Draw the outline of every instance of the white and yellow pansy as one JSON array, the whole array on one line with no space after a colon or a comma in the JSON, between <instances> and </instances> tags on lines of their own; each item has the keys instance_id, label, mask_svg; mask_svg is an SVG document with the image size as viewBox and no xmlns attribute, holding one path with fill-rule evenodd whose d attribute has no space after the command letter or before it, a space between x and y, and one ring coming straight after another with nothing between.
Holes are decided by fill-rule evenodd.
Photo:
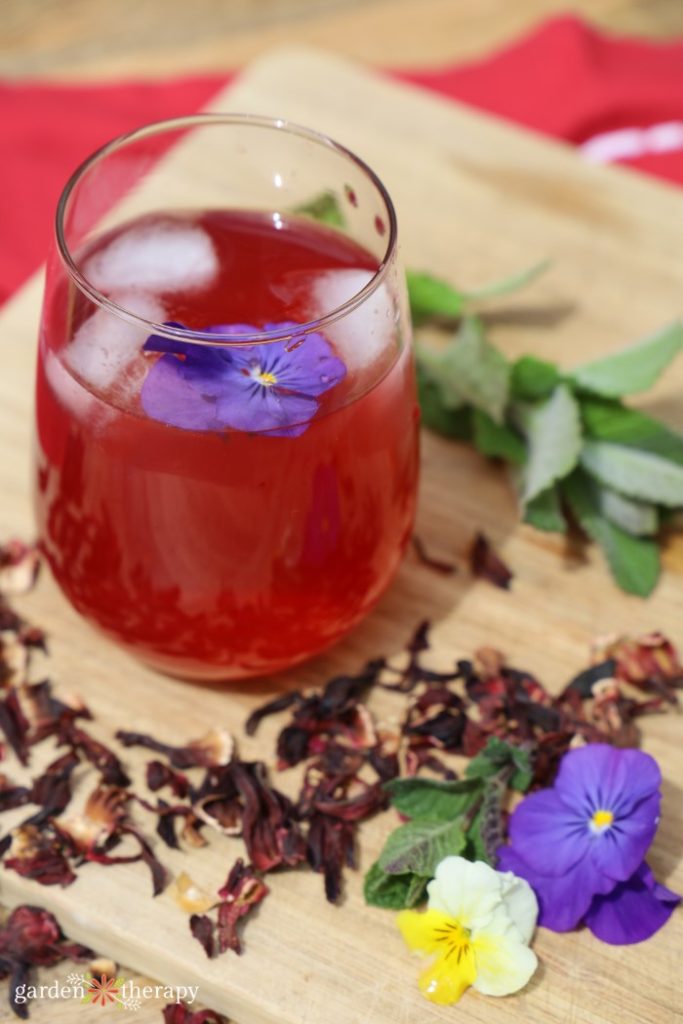
<instances>
[{"instance_id":1,"label":"white and yellow pansy","mask_svg":"<svg viewBox=\"0 0 683 1024\"><path fill-rule=\"evenodd\" d=\"M524 988L536 969L538 960L529 946L536 924L538 905L534 892L526 881L509 872L498 872L483 862L472 862L457 856L449 856L440 862L428 887L428 907L426 911L405 910L399 914L398 923L404 939L410 949L432 959L419 980L420 991L431 1001L441 1004L455 1003L470 985L485 995L504 996Z\"/></svg>"}]
</instances>

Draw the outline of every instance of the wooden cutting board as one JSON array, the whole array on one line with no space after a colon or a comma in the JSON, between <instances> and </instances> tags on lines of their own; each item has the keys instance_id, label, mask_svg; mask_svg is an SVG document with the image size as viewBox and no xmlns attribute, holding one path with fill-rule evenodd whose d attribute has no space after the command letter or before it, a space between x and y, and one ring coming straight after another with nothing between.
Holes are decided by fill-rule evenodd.
<instances>
[{"instance_id":1,"label":"wooden cutting board","mask_svg":"<svg viewBox=\"0 0 683 1024\"><path fill-rule=\"evenodd\" d=\"M477 113L389 81L328 54L294 50L263 57L211 108L279 114L324 130L363 155L383 177L397 204L405 262L473 287L550 256L552 272L495 316L494 338L510 356L528 350L571 365L617 347L683 314L683 194L621 170L590 167L570 150ZM200 1000L232 1016L238 1024L434 1024L465 1016L475 1024L614 1024L671 1024L683 1003L683 912L646 946L623 948L602 945L585 931L561 936L541 930L535 940L542 967L525 992L501 1001L468 994L456 1010L431 1006L416 991L417 962L407 954L390 913L363 906L360 874L350 874L342 907L325 904L320 878L303 871L271 876L271 894L247 927L244 954L207 961L170 893L151 900L149 875L140 864L106 869L91 864L70 888L42 888L10 872L0 873L0 899L7 904L28 900L52 908L70 935L169 984L200 985ZM434 665L444 665L484 644L495 644L555 689L586 663L589 641L598 633L662 629L683 644L683 543L672 542L665 556L667 570L655 596L647 602L618 593L594 550L583 561L566 552L562 541L518 525L513 497L501 471L466 448L426 435L418 531L432 553L462 559L475 529L485 529L516 573L510 593L470 579L465 567L454 577L438 576L409 556L389 594L365 624L331 653L282 678L239 689L193 688L139 667L82 623L46 577L21 606L51 633L52 674L64 688L80 692L97 715L93 732L107 739L117 727L133 727L179 743L221 722L234 731L244 756L269 758L280 722L268 720L253 741L241 735L248 710L276 686L319 684L339 669L354 671L367 657L398 652L421 617L433 620ZM29 493L32 379L41 285L35 279L0 315L0 535L32 533ZM683 890L683 722L675 713L644 721L644 744L661 762L664 774L663 821L649 859L659 879ZM184 869L212 892L221 884L242 843L215 837L207 848L187 854L158 851L174 873ZM683 428L683 360L648 398L649 408ZM395 820L388 813L361 830L361 868L368 866ZM387 696L375 708L387 716L400 710ZM278 781L286 790L297 782L286 773Z\"/></svg>"}]
</instances>

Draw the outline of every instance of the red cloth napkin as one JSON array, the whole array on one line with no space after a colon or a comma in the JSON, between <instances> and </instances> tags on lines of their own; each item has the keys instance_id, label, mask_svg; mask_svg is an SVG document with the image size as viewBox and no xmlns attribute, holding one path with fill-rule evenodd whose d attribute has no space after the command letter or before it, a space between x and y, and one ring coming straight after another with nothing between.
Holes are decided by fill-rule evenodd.
<instances>
[{"instance_id":1,"label":"red cloth napkin","mask_svg":"<svg viewBox=\"0 0 683 1024\"><path fill-rule=\"evenodd\" d=\"M393 75L581 146L587 158L602 161L619 159L652 174L683 184L683 40L664 44L609 37L570 15L553 19L492 57L463 66L418 72L391 72ZM54 211L61 188L80 161L109 139L147 122L196 111L230 80L229 74L153 82L66 86L27 83L0 83L0 224L3 230L0 251L0 303L41 264L48 249Z\"/></svg>"}]
</instances>

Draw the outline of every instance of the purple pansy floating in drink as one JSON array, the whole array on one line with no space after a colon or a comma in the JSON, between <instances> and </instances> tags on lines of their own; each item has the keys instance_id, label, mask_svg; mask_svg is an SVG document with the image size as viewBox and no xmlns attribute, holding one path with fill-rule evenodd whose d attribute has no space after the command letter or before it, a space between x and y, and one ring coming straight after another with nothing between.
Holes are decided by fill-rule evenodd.
<instances>
[{"instance_id":1,"label":"purple pansy floating in drink","mask_svg":"<svg viewBox=\"0 0 683 1024\"><path fill-rule=\"evenodd\" d=\"M539 924L556 931L568 931L583 921L598 938L611 944L629 944L647 939L665 924L681 897L656 882L644 858L654 837L659 819L661 774L655 759L641 751L615 748L604 744L591 744L564 755L554 787L536 792L525 798L511 815L509 832L511 843L499 849L499 870L509 870L529 881L540 902Z\"/></svg>"},{"instance_id":2,"label":"purple pansy floating in drink","mask_svg":"<svg viewBox=\"0 0 683 1024\"><path fill-rule=\"evenodd\" d=\"M268 323L263 329L247 324L216 325L204 329L207 333L219 335L256 334L260 332L292 332L290 339L245 346L209 346L153 335L146 340L144 351L163 353L150 369L142 388L141 401L147 415L164 423L181 428L204 431L236 430L292 437L302 434L319 408L319 397L344 379L347 369L321 333L295 334L298 324L290 322ZM173 327L183 329L183 324L169 323Z\"/></svg>"}]
</instances>

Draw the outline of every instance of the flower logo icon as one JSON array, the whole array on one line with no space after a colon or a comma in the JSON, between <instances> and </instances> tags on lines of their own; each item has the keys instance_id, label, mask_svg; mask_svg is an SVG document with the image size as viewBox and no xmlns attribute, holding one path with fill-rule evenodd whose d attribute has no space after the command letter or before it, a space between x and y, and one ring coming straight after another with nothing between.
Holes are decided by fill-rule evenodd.
<instances>
[{"instance_id":1,"label":"flower logo icon","mask_svg":"<svg viewBox=\"0 0 683 1024\"><path fill-rule=\"evenodd\" d=\"M86 979L86 983L85 994L83 998L84 1002L105 1006L113 1003L121 1005L122 1001L120 993L125 980L121 977L117 978L108 977L103 973L99 978L95 977L90 977Z\"/></svg>"}]
</instances>

